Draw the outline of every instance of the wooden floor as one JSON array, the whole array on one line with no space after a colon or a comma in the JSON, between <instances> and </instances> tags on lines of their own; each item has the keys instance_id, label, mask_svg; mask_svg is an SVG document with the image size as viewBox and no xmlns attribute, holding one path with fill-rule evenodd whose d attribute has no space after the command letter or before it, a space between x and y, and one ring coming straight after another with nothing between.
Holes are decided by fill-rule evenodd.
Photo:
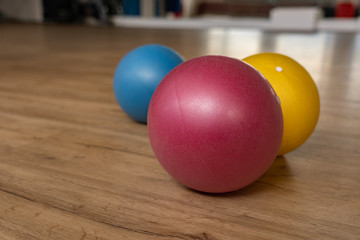
<instances>
[{"instance_id":1,"label":"wooden floor","mask_svg":"<svg viewBox=\"0 0 360 240\"><path fill-rule=\"evenodd\" d=\"M186 239L190 240L279 239L360 239L360 35L327 33L265 33L254 30L213 29L209 30L149 30L102 27L19 25L1 24L0 29L0 239L78 239L82 240L99 239ZM187 59L207 54L219 54L239 58L265 51L279 52L294 58L306 67L316 81L321 97L321 112L318 126L309 140L297 150L277 160L263 177L245 189L227 194L204 194L190 190L175 182L158 163L149 145L146 126L132 121L118 107L112 91L112 77L118 61L131 49L146 43L160 43L175 48Z\"/></svg>"}]
</instances>

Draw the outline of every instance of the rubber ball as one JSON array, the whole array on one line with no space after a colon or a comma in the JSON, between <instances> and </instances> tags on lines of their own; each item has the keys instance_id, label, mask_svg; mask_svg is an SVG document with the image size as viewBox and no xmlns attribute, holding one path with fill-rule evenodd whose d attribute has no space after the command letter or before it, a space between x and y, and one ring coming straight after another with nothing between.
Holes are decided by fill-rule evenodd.
<instances>
[{"instance_id":1,"label":"rubber ball","mask_svg":"<svg viewBox=\"0 0 360 240\"><path fill-rule=\"evenodd\" d=\"M150 104L148 118L148 129L151 146L157 158L166 171L178 181L188 187L200 191L214 193L220 193L238 190L252 183L265 173L272 163L279 149L283 132L283 122L280 104L276 94L266 79L255 69L241 60L222 56L202 56L188 61L174 68L163 80L155 91Z\"/></svg>"},{"instance_id":2,"label":"rubber ball","mask_svg":"<svg viewBox=\"0 0 360 240\"><path fill-rule=\"evenodd\" d=\"M152 96L157 86L166 75L170 71L175 67L184 61L182 57L177 52L170 48L162 45L154 44L140 46L130 52L119 62L114 75L114 91L116 99L118 103L125 113L138 122L146 123L149 104Z\"/></svg>"},{"instance_id":3,"label":"rubber ball","mask_svg":"<svg viewBox=\"0 0 360 240\"><path fill-rule=\"evenodd\" d=\"M276 92L280 99L283 114L284 130L282 142L278 155L283 155L296 149L304 143L309 138L316 127L320 112L320 100L318 90L314 81L311 76L302 65L293 59L282 54L274 53L259 53L245 58L244 61L252 65L266 77Z\"/></svg>"}]
</instances>

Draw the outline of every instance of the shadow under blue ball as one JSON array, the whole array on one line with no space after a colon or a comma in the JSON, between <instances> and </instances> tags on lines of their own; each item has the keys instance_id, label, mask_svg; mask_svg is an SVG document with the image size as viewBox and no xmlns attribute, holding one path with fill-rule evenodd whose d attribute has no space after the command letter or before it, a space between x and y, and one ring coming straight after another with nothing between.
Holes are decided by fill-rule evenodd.
<instances>
[{"instance_id":1,"label":"shadow under blue ball","mask_svg":"<svg viewBox=\"0 0 360 240\"><path fill-rule=\"evenodd\" d=\"M171 70L184 61L182 57L178 53L171 49L162 45L150 44L135 49L129 53L121 60L116 69L114 77L114 91L117 102L126 113L132 118L137 121L145 123L147 122L147 114L151 98L156 88L161 81Z\"/></svg>"}]
</instances>

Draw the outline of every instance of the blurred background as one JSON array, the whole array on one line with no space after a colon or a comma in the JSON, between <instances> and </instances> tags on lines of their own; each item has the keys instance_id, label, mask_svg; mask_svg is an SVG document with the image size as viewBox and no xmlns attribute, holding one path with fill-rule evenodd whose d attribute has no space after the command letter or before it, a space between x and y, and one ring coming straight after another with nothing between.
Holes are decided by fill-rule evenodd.
<instances>
[{"instance_id":1,"label":"blurred background","mask_svg":"<svg viewBox=\"0 0 360 240\"><path fill-rule=\"evenodd\" d=\"M320 29L325 29L337 31L347 31L356 32L360 31L360 9L358 0L302 0L298 1L286 0L158 0L0 0L0 22L25 22L70 24L69 23L96 25L112 25L124 27L191 28L230 27L253 27L265 29L303 31L312 31Z\"/></svg>"}]
</instances>

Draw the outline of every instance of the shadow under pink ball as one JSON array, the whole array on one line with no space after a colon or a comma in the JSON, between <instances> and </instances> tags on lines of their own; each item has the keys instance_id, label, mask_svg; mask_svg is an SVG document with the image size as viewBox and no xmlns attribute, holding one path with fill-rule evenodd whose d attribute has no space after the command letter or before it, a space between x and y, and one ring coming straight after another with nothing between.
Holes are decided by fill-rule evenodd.
<instances>
[{"instance_id":1,"label":"shadow under pink ball","mask_svg":"<svg viewBox=\"0 0 360 240\"><path fill-rule=\"evenodd\" d=\"M239 60L221 56L205 56L190 60L176 67L164 78L155 91L150 103L148 118L148 128L150 141L154 152L160 163L168 173L181 183L193 189L205 192L218 193L234 191L242 188L252 183L267 171L275 158L280 146L283 132L283 123L281 107L278 98L269 83L259 72L249 65Z\"/></svg>"}]
</instances>

